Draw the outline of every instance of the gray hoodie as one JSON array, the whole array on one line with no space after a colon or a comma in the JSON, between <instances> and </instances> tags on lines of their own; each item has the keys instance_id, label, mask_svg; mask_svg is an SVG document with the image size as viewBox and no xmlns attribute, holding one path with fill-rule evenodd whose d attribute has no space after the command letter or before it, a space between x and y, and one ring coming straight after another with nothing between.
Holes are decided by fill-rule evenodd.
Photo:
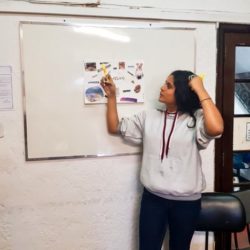
<instances>
[{"instance_id":1,"label":"gray hoodie","mask_svg":"<svg viewBox=\"0 0 250 250\"><path fill-rule=\"evenodd\" d=\"M131 142L139 144L143 143L143 152L142 165L140 177L142 183L147 190L163 198L179 200L193 200L201 198L201 193L205 188L205 179L202 171L200 150L206 148L211 140L221 136L213 137L207 135L204 126L203 111L200 109L195 112L196 122L196 126L192 127L194 121L192 117L187 114L180 114L166 113L165 111L155 110L144 111L129 118L122 118L119 125L119 129L123 138Z\"/></svg>"}]
</instances>

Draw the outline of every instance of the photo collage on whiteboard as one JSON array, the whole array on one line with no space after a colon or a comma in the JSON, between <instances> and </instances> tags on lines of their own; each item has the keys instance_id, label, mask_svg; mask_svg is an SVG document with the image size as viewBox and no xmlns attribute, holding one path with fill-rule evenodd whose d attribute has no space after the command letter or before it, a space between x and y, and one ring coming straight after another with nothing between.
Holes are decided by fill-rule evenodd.
<instances>
[{"instance_id":1,"label":"photo collage on whiteboard","mask_svg":"<svg viewBox=\"0 0 250 250\"><path fill-rule=\"evenodd\" d=\"M139 60L134 62L119 61L115 62L102 62L92 61L84 62L84 92L83 92L85 104L93 104L106 103L107 99L104 91L100 84L101 78L106 74L105 69L112 78L116 86L116 91L117 103L144 103L144 76L143 67L144 63Z\"/></svg>"}]
</instances>

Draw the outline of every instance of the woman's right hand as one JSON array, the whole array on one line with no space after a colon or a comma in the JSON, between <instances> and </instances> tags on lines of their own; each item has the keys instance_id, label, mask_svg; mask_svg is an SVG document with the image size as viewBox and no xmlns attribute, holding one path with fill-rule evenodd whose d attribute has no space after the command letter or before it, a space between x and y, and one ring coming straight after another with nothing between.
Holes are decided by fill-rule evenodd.
<instances>
[{"instance_id":1,"label":"woman's right hand","mask_svg":"<svg viewBox=\"0 0 250 250\"><path fill-rule=\"evenodd\" d=\"M118 130L119 119L117 110L116 97L116 87L111 76L108 73L106 76L101 79L100 83L106 94L107 99L108 97L107 106L107 122L108 132L112 134L117 134Z\"/></svg>"},{"instance_id":2,"label":"woman's right hand","mask_svg":"<svg viewBox=\"0 0 250 250\"><path fill-rule=\"evenodd\" d=\"M116 87L114 82L113 81L112 77L108 74L106 76L101 79L100 83L105 92L107 97L109 98L112 97L116 97Z\"/></svg>"}]
</instances>

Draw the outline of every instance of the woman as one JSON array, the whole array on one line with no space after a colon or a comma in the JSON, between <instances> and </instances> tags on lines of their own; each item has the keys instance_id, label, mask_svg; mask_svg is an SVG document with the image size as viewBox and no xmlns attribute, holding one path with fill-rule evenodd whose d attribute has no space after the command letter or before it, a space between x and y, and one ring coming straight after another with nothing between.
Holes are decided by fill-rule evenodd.
<instances>
[{"instance_id":1,"label":"woman","mask_svg":"<svg viewBox=\"0 0 250 250\"><path fill-rule=\"evenodd\" d=\"M177 70L168 76L160 91L159 101L167 106L165 111L154 110L143 112L132 117L119 120L117 112L115 85L109 74L101 80L101 84L106 93L108 99L107 106L107 119L108 131L113 134L120 133L123 137L143 144L143 154L140 178L144 188L141 202L139 242L140 250L160 250L168 226L170 235L169 250L189 250L191 241L201 206L201 193L205 187L205 182L201 166L200 150L206 148L211 139L218 137L223 133L223 121L221 115L203 85L202 79L191 72Z\"/></svg>"}]
</instances>

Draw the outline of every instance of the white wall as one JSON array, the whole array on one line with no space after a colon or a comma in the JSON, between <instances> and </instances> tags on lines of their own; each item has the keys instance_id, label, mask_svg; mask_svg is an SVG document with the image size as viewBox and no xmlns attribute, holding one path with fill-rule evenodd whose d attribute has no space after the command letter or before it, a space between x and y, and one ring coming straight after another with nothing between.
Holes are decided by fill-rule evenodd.
<instances>
[{"instance_id":1,"label":"white wall","mask_svg":"<svg viewBox=\"0 0 250 250\"><path fill-rule=\"evenodd\" d=\"M159 1L127 1L124 7L124 1L101 1L101 5L97 8L92 7L33 4L23 1L1 1L0 6L0 32L1 36L0 45L0 65L11 65L13 69L13 93L14 109L9 111L0 111L0 122L4 129L4 137L0 139L0 250L53 250L57 249L66 250L137 250L137 221L139 200L141 189L138 179L140 164L140 156L129 156L106 158L26 162L24 152L23 97L21 77L19 31L19 21L51 21L62 22L65 17L68 22L81 21L83 16L114 16L172 19L179 20L208 21L212 23L168 22L172 25L183 25L197 28L197 72L206 72L205 84L213 98L215 94L216 66L216 32L215 27L217 21L225 21L250 22L250 6L246 6L245 1L220 1L219 6L213 5L215 1L188 1ZM204 169L208 184L207 190L213 190L214 171L213 166L213 144L203 153ZM203 236L196 234L193 240L192 250L204 249ZM68 1L72 4L78 1Z\"/></svg>"},{"instance_id":2,"label":"white wall","mask_svg":"<svg viewBox=\"0 0 250 250\"><path fill-rule=\"evenodd\" d=\"M67 0L63 1L57 0L2 0L0 3L0 12L31 13L44 13L80 16L102 16L127 17L159 19L178 20L223 22L242 23L250 23L250 2L245 0L202 0L204 1L196 0L143 0L128 0L124 1L120 0Z\"/></svg>"}]
</instances>

